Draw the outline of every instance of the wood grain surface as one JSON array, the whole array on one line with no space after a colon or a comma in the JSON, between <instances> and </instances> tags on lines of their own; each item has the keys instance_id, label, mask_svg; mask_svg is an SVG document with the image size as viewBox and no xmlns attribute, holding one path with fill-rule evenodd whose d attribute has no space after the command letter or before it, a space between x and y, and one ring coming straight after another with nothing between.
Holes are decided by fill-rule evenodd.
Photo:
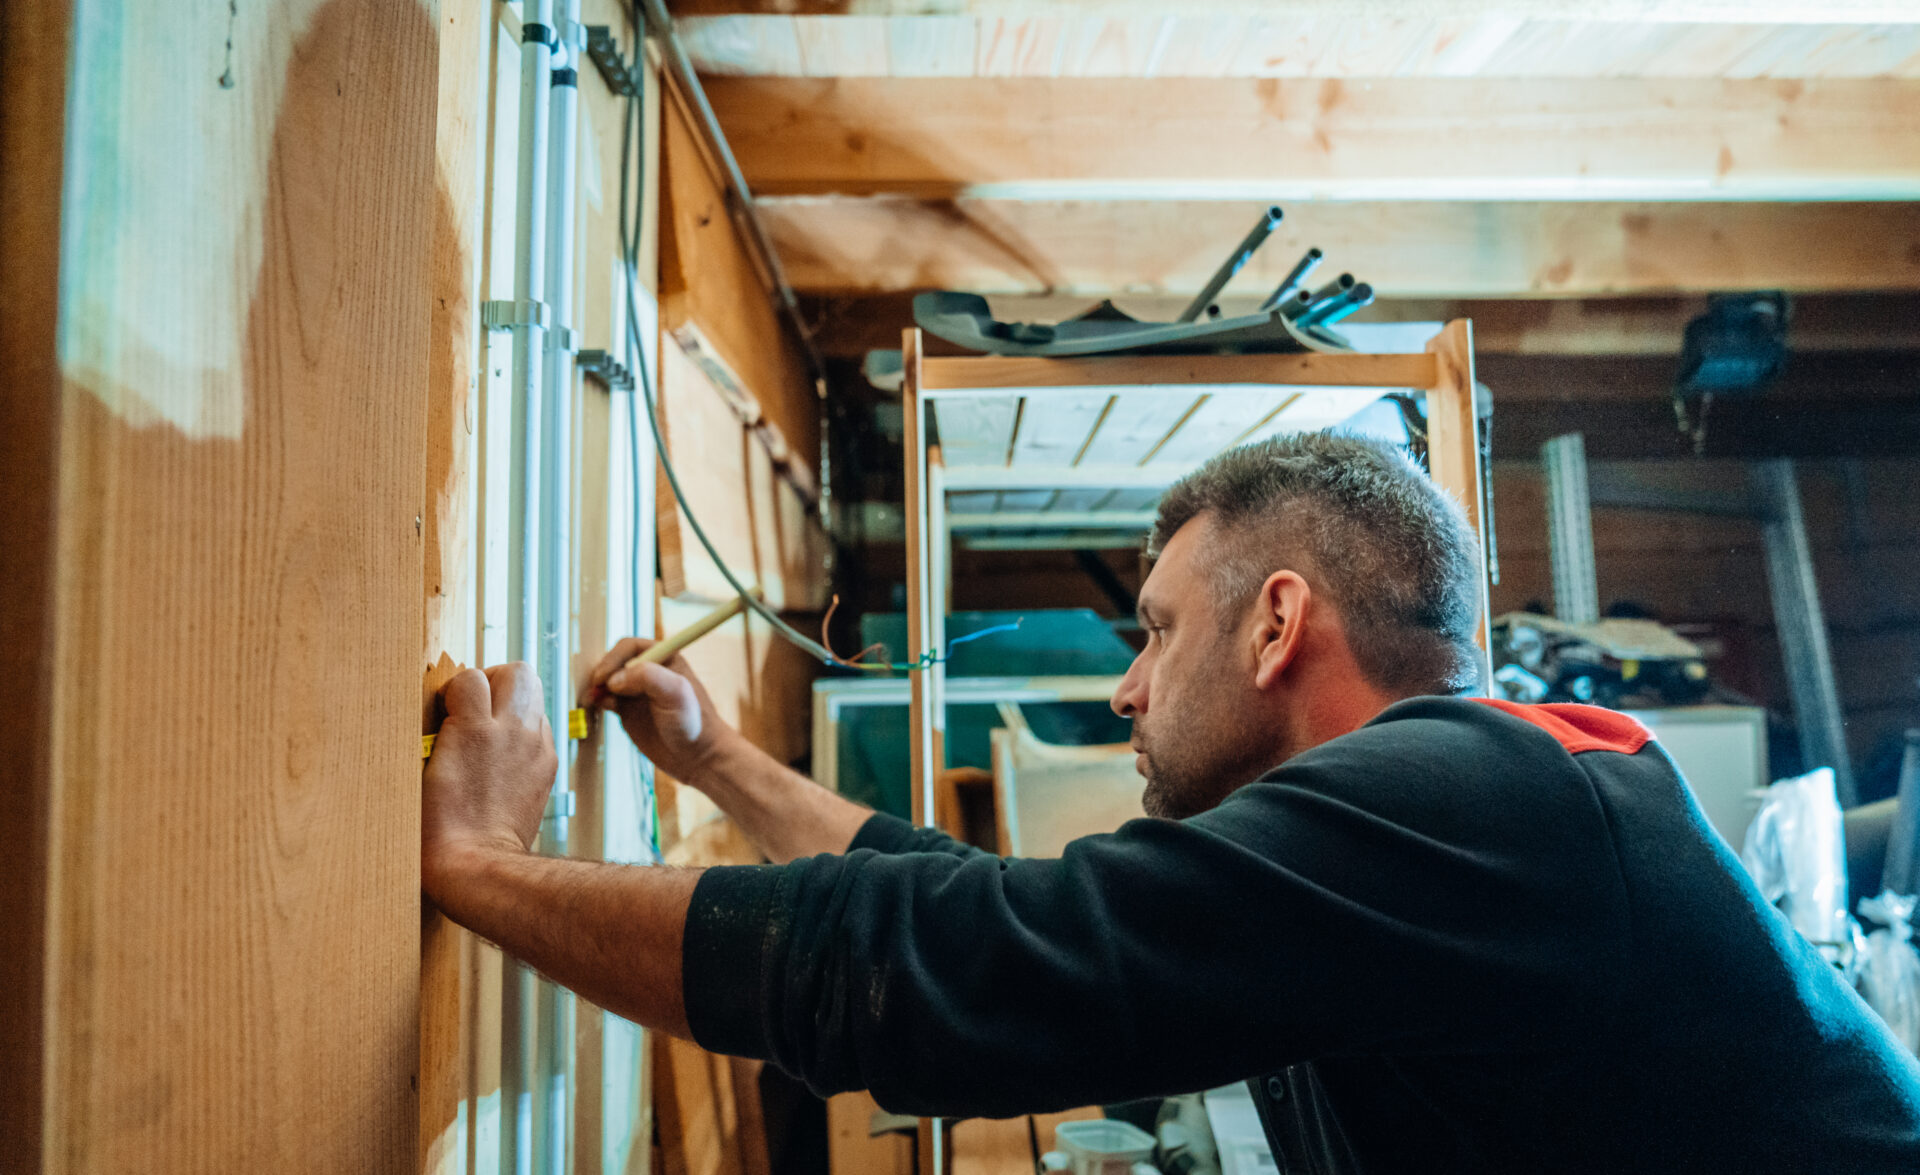
<instances>
[{"instance_id":1,"label":"wood grain surface","mask_svg":"<svg viewBox=\"0 0 1920 1175\"><path fill-rule=\"evenodd\" d=\"M8 36L0 37L0 75L6 78L6 96L0 103L0 231L10 243L0 272L0 294L15 312L0 316L0 535L0 689L0 822L13 832L9 850L0 856L0 1043L0 1137L7 1140L6 1162L25 1172L41 1171L45 1058L49 821L53 784L52 735L56 714L51 647L55 632L56 520L61 424L56 312L59 282L59 234L67 70L59 56L45 49L68 41L68 0L32 0L11 10Z\"/></svg>"},{"instance_id":2,"label":"wood grain surface","mask_svg":"<svg viewBox=\"0 0 1920 1175\"><path fill-rule=\"evenodd\" d=\"M86 133L69 140L63 333L52 734L44 1171L409 1171L416 1165L419 942L418 810L423 464L432 242L436 37L431 4L286 0L217 13L138 6L73 30L75 91L87 90Z\"/></svg>"}]
</instances>

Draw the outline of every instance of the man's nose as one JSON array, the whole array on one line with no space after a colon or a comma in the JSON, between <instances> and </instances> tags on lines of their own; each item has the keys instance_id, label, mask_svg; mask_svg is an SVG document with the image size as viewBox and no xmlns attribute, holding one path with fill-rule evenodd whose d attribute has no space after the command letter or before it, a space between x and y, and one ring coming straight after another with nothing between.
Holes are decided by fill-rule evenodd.
<instances>
[{"instance_id":1,"label":"man's nose","mask_svg":"<svg viewBox=\"0 0 1920 1175\"><path fill-rule=\"evenodd\" d=\"M1140 659L1136 658L1110 700L1110 707L1120 717L1133 718L1144 712L1146 700L1145 675L1140 672Z\"/></svg>"}]
</instances>

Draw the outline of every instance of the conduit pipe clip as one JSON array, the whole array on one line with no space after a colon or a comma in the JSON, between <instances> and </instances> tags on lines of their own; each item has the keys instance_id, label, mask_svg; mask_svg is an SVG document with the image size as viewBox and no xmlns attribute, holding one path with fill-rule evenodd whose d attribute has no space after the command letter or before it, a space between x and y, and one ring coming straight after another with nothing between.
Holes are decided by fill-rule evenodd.
<instances>
[{"instance_id":1,"label":"conduit pipe clip","mask_svg":"<svg viewBox=\"0 0 1920 1175\"><path fill-rule=\"evenodd\" d=\"M487 330L502 330L523 327L536 327L547 330L550 322L550 308L546 302L535 300L491 300L483 303L481 316L483 325Z\"/></svg>"}]
</instances>

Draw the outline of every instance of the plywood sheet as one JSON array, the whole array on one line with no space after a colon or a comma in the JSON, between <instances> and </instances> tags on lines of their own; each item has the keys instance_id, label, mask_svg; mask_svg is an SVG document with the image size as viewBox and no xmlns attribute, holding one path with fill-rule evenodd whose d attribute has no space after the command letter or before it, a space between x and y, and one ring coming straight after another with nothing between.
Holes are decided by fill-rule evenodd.
<instances>
[{"instance_id":1,"label":"plywood sheet","mask_svg":"<svg viewBox=\"0 0 1920 1175\"><path fill-rule=\"evenodd\" d=\"M826 604L825 537L811 511L788 480L778 475L766 446L741 421L703 369L670 340L662 347L658 404L675 469L696 518L731 570L746 584L761 586L772 607L799 611L818 610ZM661 471L657 497L662 577L666 594L696 601L721 602L735 594L693 532Z\"/></svg>"},{"instance_id":2,"label":"plywood sheet","mask_svg":"<svg viewBox=\"0 0 1920 1175\"><path fill-rule=\"evenodd\" d=\"M68 164L64 389L39 389L62 416L51 851L57 952L49 958L47 1149L60 1171L310 1170L404 1172L417 1164L419 1011L418 800L425 436L433 224L436 35L430 7L360 0L215 9L133 5L75 28L72 67L80 126Z\"/></svg>"},{"instance_id":3,"label":"plywood sheet","mask_svg":"<svg viewBox=\"0 0 1920 1175\"><path fill-rule=\"evenodd\" d=\"M669 332L686 322L695 323L755 397L794 451L808 456L819 452L820 404L800 353L774 306L765 274L733 220L721 180L677 91L669 84L662 112L661 178L665 197L660 225L660 292L663 328Z\"/></svg>"}]
</instances>

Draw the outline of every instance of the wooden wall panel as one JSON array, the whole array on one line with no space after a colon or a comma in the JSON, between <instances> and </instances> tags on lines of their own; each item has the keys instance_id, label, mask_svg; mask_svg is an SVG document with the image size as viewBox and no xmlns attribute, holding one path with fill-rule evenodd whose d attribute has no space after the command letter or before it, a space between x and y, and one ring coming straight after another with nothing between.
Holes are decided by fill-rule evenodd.
<instances>
[{"instance_id":1,"label":"wooden wall panel","mask_svg":"<svg viewBox=\"0 0 1920 1175\"><path fill-rule=\"evenodd\" d=\"M766 447L742 423L711 379L670 337L662 342L657 403L679 479L698 519L731 570L745 583L761 585L773 608L815 612L826 605L825 535L793 487L775 473ZM663 473L656 493L662 578L666 595L711 602L728 600L734 593L685 520Z\"/></svg>"},{"instance_id":2,"label":"wooden wall panel","mask_svg":"<svg viewBox=\"0 0 1920 1175\"><path fill-rule=\"evenodd\" d=\"M31 495L54 506L50 762L34 766L49 797L45 1132L37 1155L9 1131L9 1165L39 1171L412 1170L418 1155L418 655L422 647L423 465L433 213L436 34L432 4L284 0L243 9L87 5L68 41L45 19L9 41L41 56L21 77L71 70L76 134L66 160L59 351L61 381L8 389L60 421L57 479ZM45 240L8 256L45 287Z\"/></svg>"},{"instance_id":3,"label":"wooden wall panel","mask_svg":"<svg viewBox=\"0 0 1920 1175\"><path fill-rule=\"evenodd\" d=\"M667 84L663 109L661 163L665 199L660 231L662 327L670 332L688 321L696 325L755 397L794 451L817 467L821 408L799 348L774 304L765 272L732 218L724 186L677 88Z\"/></svg>"},{"instance_id":4,"label":"wooden wall panel","mask_svg":"<svg viewBox=\"0 0 1920 1175\"><path fill-rule=\"evenodd\" d=\"M454 3L440 14L433 201L432 300L427 384L422 576L425 684L429 693L444 685L456 667L478 664L477 501L481 182L491 18L485 6ZM471 1031L481 944L423 900L420 930L420 1051L417 1079L420 1113L417 1165L422 1173L451 1175L469 1170L477 1091L470 1083L474 1070ZM431 706L424 721L437 727Z\"/></svg>"},{"instance_id":5,"label":"wooden wall panel","mask_svg":"<svg viewBox=\"0 0 1920 1175\"><path fill-rule=\"evenodd\" d=\"M0 38L0 75L6 82L0 102L0 232L9 243L0 274L0 295L14 311L0 317L0 535L0 724L0 825L12 831L8 852L0 855L0 1015L0 1136L7 1140L7 1162L26 1172L40 1169L45 1048L44 1023L52 721L54 717L51 647L54 625L55 509L61 417L56 318L66 70L59 54L47 51L68 41L68 0L32 0L9 11L9 34Z\"/></svg>"}]
</instances>

